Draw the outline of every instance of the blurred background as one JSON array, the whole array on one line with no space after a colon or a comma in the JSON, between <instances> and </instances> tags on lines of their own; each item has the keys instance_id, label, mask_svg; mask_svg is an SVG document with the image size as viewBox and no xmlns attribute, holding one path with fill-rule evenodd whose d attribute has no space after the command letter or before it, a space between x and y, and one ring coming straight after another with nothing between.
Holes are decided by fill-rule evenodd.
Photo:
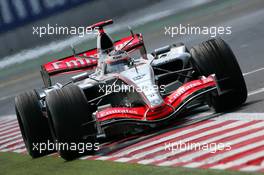
<instances>
[{"instance_id":1,"label":"blurred background","mask_svg":"<svg viewBox=\"0 0 264 175\"><path fill-rule=\"evenodd\" d=\"M81 26L85 27L100 21L110 19L114 19L114 24L106 28L114 40L116 40L129 34L127 26L131 26L135 33L142 33L148 52L152 52L156 48L173 43L182 42L186 43L188 47L192 46L210 38L210 35L177 35L173 37L165 34L165 27L172 27L182 25L215 27L224 26L231 26L232 35L221 35L231 46L237 56L243 72L247 72L264 66L263 52L264 32L264 0L258 0L157 0L50 0L0 0L0 93L0 116L14 114L13 104L14 98L19 93L35 88L41 88L43 85L39 72L40 65L52 60L71 55L70 45L73 44L78 52L90 49L96 46L95 35L89 35L82 37L75 35L45 35L41 37L37 35L33 35L33 27L40 27L49 25L54 26L77 27ZM264 86L263 76L258 74L253 78L246 79L249 91L255 90ZM250 107L250 110L255 112L263 110L262 104L257 103ZM252 100L256 100L255 96Z\"/></svg>"},{"instance_id":2,"label":"blurred background","mask_svg":"<svg viewBox=\"0 0 264 175\"><path fill-rule=\"evenodd\" d=\"M5 43L0 49L0 57L2 57L16 53L21 50L30 48L37 45L41 45L55 40L67 37L59 35L46 36L42 38L32 35L32 26L38 27L50 25L55 27L55 25L68 27L75 26L87 26L98 21L125 15L125 14L130 13L137 9L142 8L160 0L136 0L132 1L128 0L55 0L0 0L0 7L1 11L0 18L0 42Z\"/></svg>"},{"instance_id":3,"label":"blurred background","mask_svg":"<svg viewBox=\"0 0 264 175\"><path fill-rule=\"evenodd\" d=\"M46 35L42 37L33 34L33 28L47 26L48 23L51 26L75 27L82 26L88 26L99 21L109 19L116 19L117 23L126 22L131 25L141 23L145 23L159 18L173 11L177 11L211 2L214 0L189 0L185 1L177 0L100 0L0 0L0 43L4 43L0 49L0 59L2 59L6 56L14 54L22 50L29 49L36 46L40 46L55 41L70 37L70 35Z\"/></svg>"}]
</instances>

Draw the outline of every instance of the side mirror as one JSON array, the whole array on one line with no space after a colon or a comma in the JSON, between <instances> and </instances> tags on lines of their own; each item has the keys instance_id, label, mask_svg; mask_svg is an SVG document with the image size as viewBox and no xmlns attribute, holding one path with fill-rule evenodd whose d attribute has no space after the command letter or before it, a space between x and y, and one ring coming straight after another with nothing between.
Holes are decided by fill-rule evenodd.
<instances>
[{"instance_id":1,"label":"side mirror","mask_svg":"<svg viewBox=\"0 0 264 175\"><path fill-rule=\"evenodd\" d=\"M76 56L76 51L73 45L74 44L71 44L71 48L74 56Z\"/></svg>"},{"instance_id":2,"label":"side mirror","mask_svg":"<svg viewBox=\"0 0 264 175\"><path fill-rule=\"evenodd\" d=\"M132 37L134 38L134 32L133 32L131 27L129 25L128 28L130 32Z\"/></svg>"}]
</instances>

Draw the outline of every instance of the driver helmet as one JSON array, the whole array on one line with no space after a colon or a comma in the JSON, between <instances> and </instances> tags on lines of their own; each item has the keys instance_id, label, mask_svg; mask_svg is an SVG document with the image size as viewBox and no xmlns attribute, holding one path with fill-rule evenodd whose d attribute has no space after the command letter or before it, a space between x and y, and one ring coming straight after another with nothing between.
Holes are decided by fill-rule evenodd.
<instances>
[{"instance_id":1,"label":"driver helmet","mask_svg":"<svg viewBox=\"0 0 264 175\"><path fill-rule=\"evenodd\" d=\"M130 58L126 52L121 50L115 50L111 52L110 52L107 57L105 61L106 68L106 72L110 73L113 72L120 72L126 70L129 66L130 62Z\"/></svg>"}]
</instances>

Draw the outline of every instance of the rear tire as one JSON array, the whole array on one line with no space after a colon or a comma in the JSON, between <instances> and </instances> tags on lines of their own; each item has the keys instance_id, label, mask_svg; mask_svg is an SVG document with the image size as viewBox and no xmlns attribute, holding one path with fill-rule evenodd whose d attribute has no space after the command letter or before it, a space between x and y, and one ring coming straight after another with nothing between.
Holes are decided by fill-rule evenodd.
<instances>
[{"instance_id":1,"label":"rear tire","mask_svg":"<svg viewBox=\"0 0 264 175\"><path fill-rule=\"evenodd\" d=\"M220 112L234 108L239 106L245 102L247 98L247 90L243 75L240 68L235 56L232 51L228 44L223 40L219 38L211 39L193 47L190 51L192 58L193 64L196 68L200 75L204 75L207 76L211 74L215 74L220 86L224 87L224 91L227 91L223 94L218 96L212 96L211 105L215 108L216 112Z\"/></svg>"},{"instance_id":2,"label":"rear tire","mask_svg":"<svg viewBox=\"0 0 264 175\"><path fill-rule=\"evenodd\" d=\"M34 90L18 95L15 99L15 108L18 121L22 136L25 143L26 148L31 157L34 158L40 157L48 154L53 152L55 152L50 150L50 151L46 149L45 151L41 152L35 148L34 149L34 145L43 143L45 144L49 142L52 142L52 138L47 119L42 114L39 104L38 96Z\"/></svg>"},{"instance_id":3,"label":"rear tire","mask_svg":"<svg viewBox=\"0 0 264 175\"><path fill-rule=\"evenodd\" d=\"M51 129L55 138L57 144L62 144L73 145L84 144L95 145L96 133L96 126L94 121L92 117L92 107L88 105L86 98L82 90L78 86L74 85L70 85L60 89L56 89L52 91L48 94L46 99L49 112L49 120ZM65 149L60 148L59 152L60 156L66 160L72 160L84 154L91 154L94 150L85 150L85 152L79 150Z\"/></svg>"}]
</instances>

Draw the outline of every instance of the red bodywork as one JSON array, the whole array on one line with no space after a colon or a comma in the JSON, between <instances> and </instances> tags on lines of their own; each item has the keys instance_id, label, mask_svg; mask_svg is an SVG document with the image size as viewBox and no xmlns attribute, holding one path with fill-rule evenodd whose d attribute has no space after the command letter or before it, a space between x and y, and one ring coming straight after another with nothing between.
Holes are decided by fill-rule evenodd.
<instances>
[{"instance_id":1,"label":"red bodywork","mask_svg":"<svg viewBox=\"0 0 264 175\"><path fill-rule=\"evenodd\" d=\"M216 82L213 75L207 77L203 77L200 79L191 81L185 84L163 99L164 103L159 106L151 109L148 105L140 107L128 108L130 107L110 107L96 112L96 116L99 121L103 121L110 120L116 118L122 118L142 120L142 121L147 120L149 121L164 118L169 115L173 113L187 98L191 96L198 91L208 88L216 86ZM50 80L49 76L52 76L60 74L79 72L96 68L97 64L97 60L93 59L85 58L83 57L91 57L98 58L98 50L95 48L81 53L76 56L71 56L56 60L43 65L42 68L42 75L44 78L44 84L50 87L49 83L45 83L45 79ZM143 38L141 34L134 34L124 38L115 42L114 46L117 51L121 49L129 52L133 51L138 48L143 54L142 55L146 54ZM112 23L112 20L109 20L92 25L91 28L98 28L99 32L100 33L104 32L102 28L104 26ZM141 94L143 99L144 95Z\"/></svg>"},{"instance_id":2,"label":"red bodywork","mask_svg":"<svg viewBox=\"0 0 264 175\"><path fill-rule=\"evenodd\" d=\"M65 58L64 58L47 63L42 66L42 70L43 70L48 73L48 75L52 76L64 73L70 73L79 72L95 68L97 65L97 61L93 59L85 58L77 58L74 56L70 56ZM117 50L120 49L128 43L129 41L133 39L133 40L133 41L128 44L123 50L127 51L128 52L132 51L134 49L144 48L144 44L143 39L141 34L134 34L134 39L133 38L133 36L129 36L115 42L114 45ZM97 49L92 49L79 54L78 55L78 56L82 56L93 57L98 58L98 54Z\"/></svg>"},{"instance_id":3,"label":"red bodywork","mask_svg":"<svg viewBox=\"0 0 264 175\"><path fill-rule=\"evenodd\" d=\"M168 96L167 95L164 99L164 103L160 106L152 109L147 106L130 108L126 107L113 107L107 108L101 111L97 112L96 116L99 121L105 121L110 119L119 118L135 119L142 120L155 120L166 117L167 116L173 112L179 105L191 95L200 90L211 87L215 87L216 83L213 75L210 76L206 78L204 77L198 80L194 80L187 83L182 86Z\"/></svg>"}]
</instances>

